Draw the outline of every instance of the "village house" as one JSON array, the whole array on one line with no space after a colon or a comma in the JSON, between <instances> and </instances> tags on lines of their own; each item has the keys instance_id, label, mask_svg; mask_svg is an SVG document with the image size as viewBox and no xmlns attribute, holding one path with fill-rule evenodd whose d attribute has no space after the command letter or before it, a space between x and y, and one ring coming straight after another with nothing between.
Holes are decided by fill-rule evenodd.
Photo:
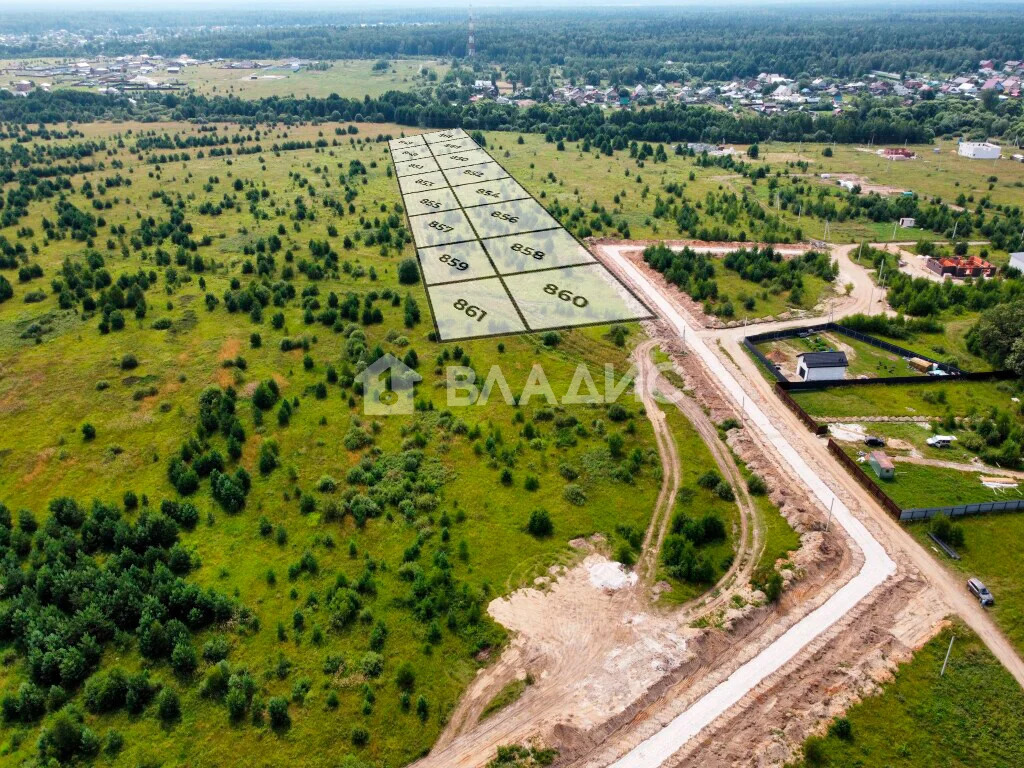
<instances>
[{"instance_id":1,"label":"village house","mask_svg":"<svg viewBox=\"0 0 1024 768\"><path fill-rule=\"evenodd\" d=\"M845 378L846 370L848 366L848 360L845 353L841 351L830 351L826 352L810 352L798 354L797 376L804 381L841 380Z\"/></svg>"}]
</instances>

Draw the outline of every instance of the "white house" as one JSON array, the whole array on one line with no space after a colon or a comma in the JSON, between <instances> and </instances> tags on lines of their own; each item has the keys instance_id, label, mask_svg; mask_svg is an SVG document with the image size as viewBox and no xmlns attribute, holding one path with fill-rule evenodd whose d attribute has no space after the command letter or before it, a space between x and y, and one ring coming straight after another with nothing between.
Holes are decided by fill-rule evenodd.
<instances>
[{"instance_id":1,"label":"white house","mask_svg":"<svg viewBox=\"0 0 1024 768\"><path fill-rule=\"evenodd\" d=\"M1016 252L1010 254L1009 266L1014 267L1024 273L1024 251Z\"/></svg>"},{"instance_id":2,"label":"white house","mask_svg":"<svg viewBox=\"0 0 1024 768\"><path fill-rule=\"evenodd\" d=\"M958 146L958 155L974 159L996 159L1000 157L1001 153L1001 146L987 142L961 142Z\"/></svg>"},{"instance_id":3,"label":"white house","mask_svg":"<svg viewBox=\"0 0 1024 768\"><path fill-rule=\"evenodd\" d=\"M840 351L832 351L828 352L815 352L803 353L798 356L797 376L802 380L807 381L840 380L844 378L848 362L845 353Z\"/></svg>"}]
</instances>

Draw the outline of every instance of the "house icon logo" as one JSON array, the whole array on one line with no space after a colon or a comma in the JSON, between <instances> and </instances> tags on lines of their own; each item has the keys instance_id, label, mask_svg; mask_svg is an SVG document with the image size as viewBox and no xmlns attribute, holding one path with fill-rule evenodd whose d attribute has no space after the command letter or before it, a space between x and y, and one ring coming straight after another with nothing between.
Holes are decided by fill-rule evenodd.
<instances>
[{"instance_id":1,"label":"house icon logo","mask_svg":"<svg viewBox=\"0 0 1024 768\"><path fill-rule=\"evenodd\" d=\"M414 411L414 384L422 380L422 376L389 352L381 357L357 375L355 379L363 385L363 411L365 415L375 416L382 415L411 415Z\"/></svg>"}]
</instances>

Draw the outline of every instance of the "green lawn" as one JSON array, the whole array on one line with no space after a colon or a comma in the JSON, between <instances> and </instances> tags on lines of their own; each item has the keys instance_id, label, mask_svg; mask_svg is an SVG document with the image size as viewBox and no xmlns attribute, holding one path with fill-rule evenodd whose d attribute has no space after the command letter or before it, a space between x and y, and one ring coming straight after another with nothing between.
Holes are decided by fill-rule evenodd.
<instances>
[{"instance_id":1,"label":"green lawn","mask_svg":"<svg viewBox=\"0 0 1024 768\"><path fill-rule=\"evenodd\" d=\"M894 680L886 685L881 694L867 698L845 713L853 729L849 742L832 735L822 738L812 737L804 746L808 758L798 764L799 768L1009 768L1024 764L1024 691L970 630L956 622L919 650L910 661L900 667ZM939 676L952 633L957 634L945 675Z\"/></svg>"},{"instance_id":2,"label":"green lawn","mask_svg":"<svg viewBox=\"0 0 1024 768\"><path fill-rule=\"evenodd\" d=\"M993 406L1005 409L1017 406L1010 400L1020 392L1019 386L1011 381L975 382L949 380L939 383L894 386L881 384L830 388L825 390L795 391L790 394L813 416L822 417L896 416L942 417L950 410L956 417L986 412Z\"/></svg>"},{"instance_id":3,"label":"green lawn","mask_svg":"<svg viewBox=\"0 0 1024 768\"><path fill-rule=\"evenodd\" d=\"M873 472L865 461L863 468L890 497L904 509L921 507L954 505L1022 498L1019 490L995 491L981 484L980 479L985 473L965 472L948 468L897 462L894 480L876 479Z\"/></svg>"}]
</instances>

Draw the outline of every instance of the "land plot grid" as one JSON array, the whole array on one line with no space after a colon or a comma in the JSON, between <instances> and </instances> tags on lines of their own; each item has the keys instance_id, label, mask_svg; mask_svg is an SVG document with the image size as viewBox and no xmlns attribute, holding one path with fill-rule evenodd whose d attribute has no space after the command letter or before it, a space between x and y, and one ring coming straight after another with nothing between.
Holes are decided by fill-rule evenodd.
<instances>
[{"instance_id":1,"label":"land plot grid","mask_svg":"<svg viewBox=\"0 0 1024 768\"><path fill-rule=\"evenodd\" d=\"M653 317L648 307L610 272L497 162L461 128L390 140L389 146L439 340L447 341L640 320Z\"/></svg>"}]
</instances>

